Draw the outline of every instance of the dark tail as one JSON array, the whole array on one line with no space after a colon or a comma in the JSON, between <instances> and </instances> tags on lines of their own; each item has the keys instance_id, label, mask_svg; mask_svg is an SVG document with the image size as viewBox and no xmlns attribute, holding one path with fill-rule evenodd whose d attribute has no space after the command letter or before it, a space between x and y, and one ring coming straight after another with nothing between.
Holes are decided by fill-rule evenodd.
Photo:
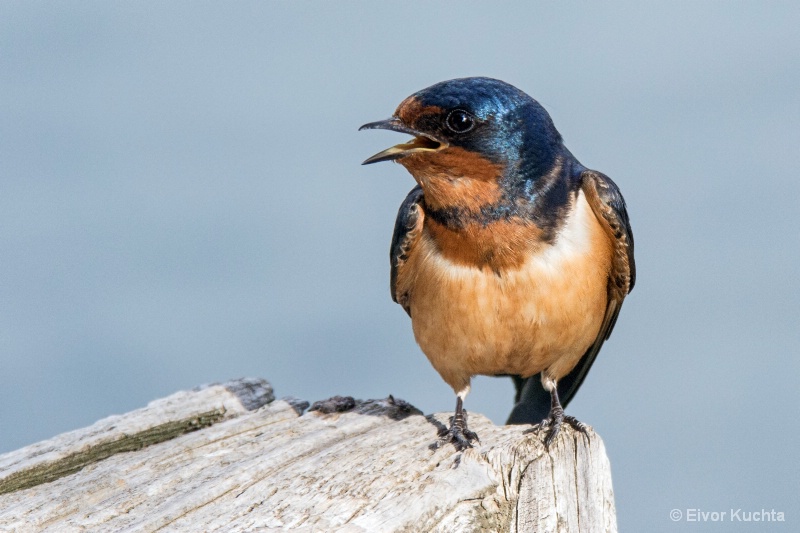
<instances>
[{"instance_id":1,"label":"dark tail","mask_svg":"<svg viewBox=\"0 0 800 533\"><path fill-rule=\"evenodd\" d=\"M541 382L541 374L537 374L526 379L518 376L512 376L516 389L515 403L506 424L537 424L549 416L551 405L551 397L549 392L544 389ZM572 372L557 382L559 398L565 409L576 392L585 375L580 372L576 372L580 366L572 371Z\"/></svg>"}]
</instances>

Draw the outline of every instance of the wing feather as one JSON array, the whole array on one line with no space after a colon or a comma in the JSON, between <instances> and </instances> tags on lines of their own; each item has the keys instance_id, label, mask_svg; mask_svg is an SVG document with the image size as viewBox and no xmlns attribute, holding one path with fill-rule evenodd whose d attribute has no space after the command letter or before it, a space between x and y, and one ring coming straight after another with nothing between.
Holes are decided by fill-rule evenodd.
<instances>
[{"instance_id":1,"label":"wing feather","mask_svg":"<svg viewBox=\"0 0 800 533\"><path fill-rule=\"evenodd\" d=\"M624 299L634 286L636 275L634 256L634 239L624 199L618 187L610 178L599 172L588 170L581 173L581 187L595 215L614 244L614 250L607 288L608 294L607 306L602 324L595 340L572 371L558 381L558 393L563 407L567 406L583 382L604 342L608 339L615 325ZM540 373L522 381L516 381L518 402L515 406L507 423L535 423L547 416L550 406L549 394L541 384Z\"/></svg>"},{"instance_id":2,"label":"wing feather","mask_svg":"<svg viewBox=\"0 0 800 533\"><path fill-rule=\"evenodd\" d=\"M407 294L398 293L397 281L398 273L402 271L411 249L420 236L424 215L420 203L423 197L423 190L417 185L409 193L401 205L396 220L390 248L390 263L391 267L390 280L390 288L393 301L400 304L410 316Z\"/></svg>"},{"instance_id":3,"label":"wing feather","mask_svg":"<svg viewBox=\"0 0 800 533\"><path fill-rule=\"evenodd\" d=\"M617 320L623 301L635 284L634 240L624 199L618 187L610 178L599 172L588 170L582 173L581 178L582 188L590 206L614 244L614 251L608 283L608 302L603 322L595 340L573 370L559 381L559 394L565 407L582 383L603 344L609 337Z\"/></svg>"}]
</instances>

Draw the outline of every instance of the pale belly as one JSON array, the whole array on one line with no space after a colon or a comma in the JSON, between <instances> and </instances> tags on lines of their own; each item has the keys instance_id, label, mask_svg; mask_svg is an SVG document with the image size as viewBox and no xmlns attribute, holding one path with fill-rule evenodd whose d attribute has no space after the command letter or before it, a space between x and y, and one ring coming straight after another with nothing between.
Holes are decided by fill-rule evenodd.
<instances>
[{"instance_id":1,"label":"pale belly","mask_svg":"<svg viewBox=\"0 0 800 533\"><path fill-rule=\"evenodd\" d=\"M544 370L555 380L567 374L595 340L604 317L607 301L607 283L611 257L610 242L581 193L576 208L554 244L546 246L527 260L520 268L500 272L455 264L440 255L430 237L424 233L408 263L415 275L410 280L409 303L415 337L422 350L445 381L457 391L464 390L473 375L511 374L529 376Z\"/></svg>"}]
</instances>

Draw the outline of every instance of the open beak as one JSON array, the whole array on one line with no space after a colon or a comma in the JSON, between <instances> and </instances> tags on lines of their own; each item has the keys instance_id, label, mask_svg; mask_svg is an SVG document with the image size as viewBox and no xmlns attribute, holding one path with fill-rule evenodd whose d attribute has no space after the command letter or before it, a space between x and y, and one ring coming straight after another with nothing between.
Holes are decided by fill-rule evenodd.
<instances>
[{"instance_id":1,"label":"open beak","mask_svg":"<svg viewBox=\"0 0 800 533\"><path fill-rule=\"evenodd\" d=\"M383 161L395 160L414 153L437 151L447 147L447 143L428 134L420 132L409 127L403 124L398 118L394 117L389 119L366 124L360 127L359 131L367 129L385 129L409 134L415 137L408 142L393 146L374 155L365 160L362 164L365 165Z\"/></svg>"}]
</instances>

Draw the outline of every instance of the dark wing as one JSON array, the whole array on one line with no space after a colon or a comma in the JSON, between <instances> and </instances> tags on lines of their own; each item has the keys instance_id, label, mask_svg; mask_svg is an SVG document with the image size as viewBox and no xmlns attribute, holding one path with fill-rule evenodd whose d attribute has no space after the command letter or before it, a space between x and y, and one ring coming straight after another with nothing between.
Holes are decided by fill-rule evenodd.
<instances>
[{"instance_id":1,"label":"dark wing","mask_svg":"<svg viewBox=\"0 0 800 533\"><path fill-rule=\"evenodd\" d=\"M411 247L419 237L421 225L424 216L420 204L423 197L423 192L420 186L416 186L409 193L401 205L396 220L390 248L390 263L391 267L390 280L390 288L393 301L399 303L410 316L410 312L406 294L398 294L397 285L398 274L407 259Z\"/></svg>"},{"instance_id":2,"label":"dark wing","mask_svg":"<svg viewBox=\"0 0 800 533\"><path fill-rule=\"evenodd\" d=\"M635 283L634 240L624 199L618 187L610 178L599 172L588 170L581 173L582 189L588 202L612 241L614 250L608 284L608 301L605 316L596 340L572 371L559 381L559 394L565 407L582 383L605 340L609 338L617 319L623 300L632 289Z\"/></svg>"},{"instance_id":3,"label":"dark wing","mask_svg":"<svg viewBox=\"0 0 800 533\"><path fill-rule=\"evenodd\" d=\"M610 178L599 172L588 170L581 173L581 186L588 202L614 244L614 252L608 284L608 301L605 316L599 332L595 340L573 370L558 381L558 393L563 407L567 406L584 380L605 340L609 338L617 319L623 300L635 284L634 241L624 199L618 187ZM516 403L507 423L537 423L548 415L550 407L550 396L541 384L541 376L538 374L525 380L515 377L516 393Z\"/></svg>"}]
</instances>

